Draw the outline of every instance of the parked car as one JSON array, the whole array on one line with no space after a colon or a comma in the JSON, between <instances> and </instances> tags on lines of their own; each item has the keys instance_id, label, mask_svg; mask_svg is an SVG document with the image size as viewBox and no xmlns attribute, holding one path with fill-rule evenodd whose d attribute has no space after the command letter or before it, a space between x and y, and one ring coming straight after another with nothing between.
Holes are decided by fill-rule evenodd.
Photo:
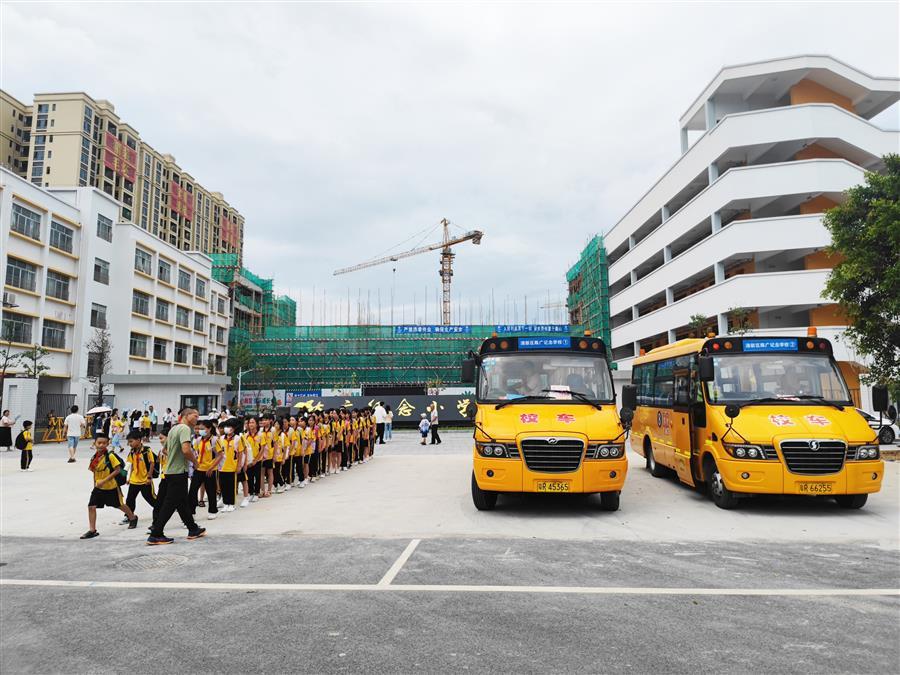
<instances>
[{"instance_id":1,"label":"parked car","mask_svg":"<svg viewBox=\"0 0 900 675\"><path fill-rule=\"evenodd\" d=\"M891 445L900 435L900 429L896 423L892 423L888 417L883 416L880 424L878 415L873 415L857 408L861 416L866 420L870 427L877 430L881 425L881 428L878 434L879 443L883 445Z\"/></svg>"}]
</instances>

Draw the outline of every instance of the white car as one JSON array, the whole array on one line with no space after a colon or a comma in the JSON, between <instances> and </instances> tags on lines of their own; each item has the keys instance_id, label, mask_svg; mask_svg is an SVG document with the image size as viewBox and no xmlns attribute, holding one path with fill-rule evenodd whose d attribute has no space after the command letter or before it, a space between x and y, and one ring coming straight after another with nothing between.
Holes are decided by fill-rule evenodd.
<instances>
[{"instance_id":1,"label":"white car","mask_svg":"<svg viewBox=\"0 0 900 675\"><path fill-rule=\"evenodd\" d=\"M878 440L881 445L888 445L893 444L900 434L900 429L895 421L893 424L887 416L881 416L881 428L878 432ZM879 415L873 415L857 408L857 410L869 425L872 429L879 430Z\"/></svg>"}]
</instances>

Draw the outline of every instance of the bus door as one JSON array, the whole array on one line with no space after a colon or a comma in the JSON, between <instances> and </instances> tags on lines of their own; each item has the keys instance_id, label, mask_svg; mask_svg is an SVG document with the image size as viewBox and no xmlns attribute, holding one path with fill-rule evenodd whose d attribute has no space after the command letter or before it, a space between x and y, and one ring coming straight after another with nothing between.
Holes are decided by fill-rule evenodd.
<instances>
[{"instance_id":1,"label":"bus door","mask_svg":"<svg viewBox=\"0 0 900 675\"><path fill-rule=\"evenodd\" d=\"M676 357L673 371L674 381L674 395L672 415L672 437L673 453L672 457L673 465L681 481L690 485L694 485L691 461L693 446L693 426L691 418L691 356Z\"/></svg>"}]
</instances>

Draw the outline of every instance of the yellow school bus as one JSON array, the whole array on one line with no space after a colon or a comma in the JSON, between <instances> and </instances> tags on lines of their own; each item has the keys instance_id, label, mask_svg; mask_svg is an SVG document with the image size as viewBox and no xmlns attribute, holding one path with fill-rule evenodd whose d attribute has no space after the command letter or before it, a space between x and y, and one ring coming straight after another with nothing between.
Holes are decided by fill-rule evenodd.
<instances>
[{"instance_id":1,"label":"yellow school bus","mask_svg":"<svg viewBox=\"0 0 900 675\"><path fill-rule=\"evenodd\" d=\"M725 510L737 507L740 498L756 494L785 494L833 497L842 508L857 509L866 503L867 495L880 490L884 466L880 458L876 434L854 407L846 384L833 357L831 344L811 330L807 337L751 337L731 336L681 340L649 352L633 361L632 385L623 390L623 401L636 401L631 438L632 448L645 458L647 470L656 478L676 474L679 480L691 486L706 487L714 503ZM887 391L875 387L872 400L883 411L887 406Z\"/></svg>"},{"instance_id":2,"label":"yellow school bus","mask_svg":"<svg viewBox=\"0 0 900 675\"><path fill-rule=\"evenodd\" d=\"M624 443L626 429L615 408L615 396L604 342L587 334L583 337L559 336L550 337L494 336L484 341L477 353L472 352L463 364L462 381L476 383L476 404L474 412L474 440L471 488L474 505L479 510L494 509L499 493L549 492L554 493L600 493L600 508L612 512L619 508L619 496L627 471Z\"/></svg>"}]
</instances>

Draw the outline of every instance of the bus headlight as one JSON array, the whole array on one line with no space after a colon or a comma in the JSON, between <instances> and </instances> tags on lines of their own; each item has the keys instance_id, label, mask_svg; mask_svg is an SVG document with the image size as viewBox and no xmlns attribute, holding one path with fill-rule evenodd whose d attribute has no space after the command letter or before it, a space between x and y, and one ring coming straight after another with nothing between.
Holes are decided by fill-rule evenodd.
<instances>
[{"instance_id":1,"label":"bus headlight","mask_svg":"<svg viewBox=\"0 0 900 675\"><path fill-rule=\"evenodd\" d=\"M855 458L857 460L869 460L878 459L880 455L878 446L870 445L865 445L857 447Z\"/></svg>"},{"instance_id":2,"label":"bus headlight","mask_svg":"<svg viewBox=\"0 0 900 675\"><path fill-rule=\"evenodd\" d=\"M479 454L485 457L507 457L509 456L505 445L498 443L476 443L476 448Z\"/></svg>"},{"instance_id":3,"label":"bus headlight","mask_svg":"<svg viewBox=\"0 0 900 675\"><path fill-rule=\"evenodd\" d=\"M766 456L764 451L760 446L745 444L737 444L723 443L723 446L727 453L735 458L742 459L765 460Z\"/></svg>"},{"instance_id":4,"label":"bus headlight","mask_svg":"<svg viewBox=\"0 0 900 675\"><path fill-rule=\"evenodd\" d=\"M624 444L616 443L597 443L588 445L585 459L616 459L624 456Z\"/></svg>"}]
</instances>

